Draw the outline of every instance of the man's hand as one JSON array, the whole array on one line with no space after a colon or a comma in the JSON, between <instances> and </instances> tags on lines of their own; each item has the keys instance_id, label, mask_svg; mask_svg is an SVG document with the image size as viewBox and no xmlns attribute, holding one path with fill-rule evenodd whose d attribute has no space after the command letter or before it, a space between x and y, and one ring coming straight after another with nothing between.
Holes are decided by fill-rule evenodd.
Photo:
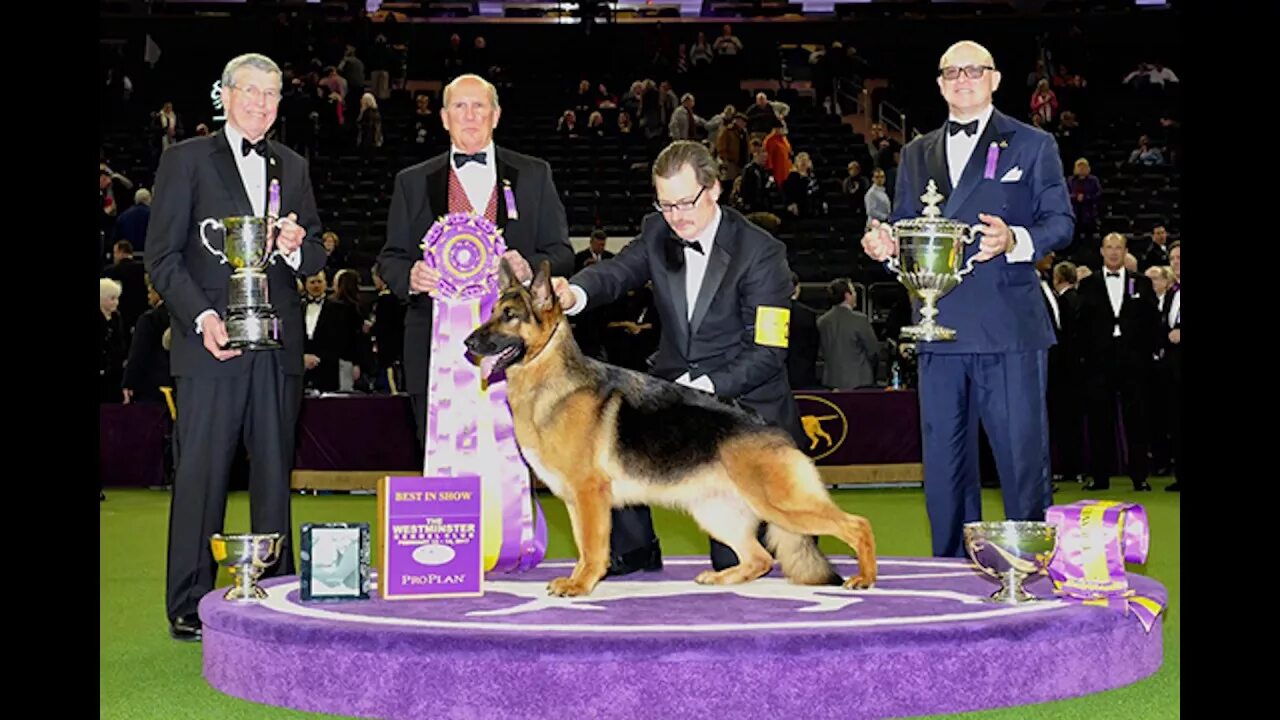
<instances>
[{"instance_id":1,"label":"man's hand","mask_svg":"<svg viewBox=\"0 0 1280 720\"><path fill-rule=\"evenodd\" d=\"M522 257L518 251L512 250L507 250L502 256L509 264L518 282L523 283L530 281L534 275L528 262Z\"/></svg>"},{"instance_id":2,"label":"man's hand","mask_svg":"<svg viewBox=\"0 0 1280 720\"><path fill-rule=\"evenodd\" d=\"M123 396L122 404L128 404L132 401L133 393L131 389L127 388L123 388L122 392Z\"/></svg>"},{"instance_id":3,"label":"man's hand","mask_svg":"<svg viewBox=\"0 0 1280 720\"><path fill-rule=\"evenodd\" d=\"M871 227L864 235L862 239L862 246L865 252L874 260L882 262L898 253L898 244L890 232L887 225L881 223L877 220L872 220Z\"/></svg>"},{"instance_id":4,"label":"man's hand","mask_svg":"<svg viewBox=\"0 0 1280 720\"><path fill-rule=\"evenodd\" d=\"M1012 248L1014 237L1012 232L1003 219L998 216L980 213L979 218L983 224L979 226L981 231L980 250L974 257L974 262L982 262L1007 252Z\"/></svg>"},{"instance_id":5,"label":"man's hand","mask_svg":"<svg viewBox=\"0 0 1280 720\"><path fill-rule=\"evenodd\" d=\"M201 324L204 347L219 361L224 361L241 355L242 351L237 349L233 350L222 349L229 340L224 321L213 312L204 317Z\"/></svg>"},{"instance_id":6,"label":"man's hand","mask_svg":"<svg viewBox=\"0 0 1280 720\"><path fill-rule=\"evenodd\" d=\"M275 244L281 256L290 255L301 247L306 235L306 230L296 222L297 218L295 213L291 213L286 217L280 219L280 230L275 239ZM271 250L270 243L267 249L268 255Z\"/></svg>"},{"instance_id":7,"label":"man's hand","mask_svg":"<svg viewBox=\"0 0 1280 720\"><path fill-rule=\"evenodd\" d=\"M573 308L577 301L576 297L569 286L568 280L563 277L553 277L552 282L553 290L563 310L567 311Z\"/></svg>"},{"instance_id":8,"label":"man's hand","mask_svg":"<svg viewBox=\"0 0 1280 720\"><path fill-rule=\"evenodd\" d=\"M1176 344L1180 344L1180 328L1175 328L1170 331L1168 336L1171 343Z\"/></svg>"},{"instance_id":9,"label":"man's hand","mask_svg":"<svg viewBox=\"0 0 1280 720\"><path fill-rule=\"evenodd\" d=\"M320 359L316 354L304 354L304 365L306 370L312 370L320 364Z\"/></svg>"},{"instance_id":10,"label":"man's hand","mask_svg":"<svg viewBox=\"0 0 1280 720\"><path fill-rule=\"evenodd\" d=\"M441 275L439 271L428 267L423 260L419 260L411 267L410 282L410 288L413 292L424 293L432 296L436 294Z\"/></svg>"}]
</instances>

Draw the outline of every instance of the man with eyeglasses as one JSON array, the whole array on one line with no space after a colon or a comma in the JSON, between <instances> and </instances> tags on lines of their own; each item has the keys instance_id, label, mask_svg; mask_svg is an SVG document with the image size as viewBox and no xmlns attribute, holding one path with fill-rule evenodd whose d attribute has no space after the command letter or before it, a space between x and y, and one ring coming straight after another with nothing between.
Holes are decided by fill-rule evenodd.
<instances>
[{"instance_id":1,"label":"man with eyeglasses","mask_svg":"<svg viewBox=\"0 0 1280 720\"><path fill-rule=\"evenodd\" d=\"M291 546L290 485L296 421L302 398L304 321L295 280L320 271L326 260L319 236L321 228L306 160L284 145L266 138L276 118L282 83L281 69L269 58L255 53L232 58L223 71L221 93L228 120L221 132L180 142L164 150L158 167L147 237L146 266L153 284L172 317L170 360L176 388L178 457L169 524L166 606L172 638L189 641L201 639L202 630L196 605L214 586L216 567L209 549L209 536L222 530L231 463L242 435L250 457L251 530L255 533L280 532L284 538L279 561L265 572L268 577L295 572ZM220 262L201 245L200 222L206 218L267 215L270 210L282 215L282 227L272 241L280 256L267 266L268 296L279 317L281 348L244 351L226 348L228 334L222 316L226 314L231 266ZM279 207L269 200L275 182L279 182Z\"/></svg>"},{"instance_id":2,"label":"man with eyeglasses","mask_svg":"<svg viewBox=\"0 0 1280 720\"><path fill-rule=\"evenodd\" d=\"M652 281L655 306L660 316L661 336L651 371L656 376L742 403L801 442L805 440L788 380L786 363L788 340L785 328L789 320L792 285L784 244L734 210L718 204L721 194L717 162L706 147L693 141L676 141L667 146L654 161L652 176L656 196L655 211L642 220L641 233L610 261L586 267L570 279L554 278L557 297L569 316L607 305ZM613 510L610 576L661 568L661 554L647 506ZM727 545L711 540L711 562L716 571L738 565L738 557Z\"/></svg>"},{"instance_id":3,"label":"man with eyeglasses","mask_svg":"<svg viewBox=\"0 0 1280 720\"><path fill-rule=\"evenodd\" d=\"M433 297L441 274L425 265L421 245L424 237L437 218L453 212L476 212L502 228L507 250L504 255L521 281L532 279L532 267L547 259L554 274L569 274L575 259L569 240L566 214L546 161L496 146L492 137L502 115L496 87L478 75L463 73L444 87L441 120L451 139L451 150L400 171L396 178L388 216L386 241L377 261L380 275L394 294L410 304L406 313L403 364L406 387L411 399L420 442L425 446L428 404L427 392L433 324Z\"/></svg>"},{"instance_id":4,"label":"man with eyeglasses","mask_svg":"<svg viewBox=\"0 0 1280 720\"><path fill-rule=\"evenodd\" d=\"M976 261L974 271L939 301L937 323L956 330L955 341L917 343L926 503L935 556L964 556L962 524L982 519L978 464L978 422L985 426L1000 477L1006 517L1011 520L1042 520L1051 499L1047 405L1047 350L1055 341L1053 325L1043 300L1034 262L1070 242L1075 224L1054 136L995 111L991 99L1002 78L990 53L978 43L964 41L952 45L940 58L937 83L950 111L947 124L908 144L902 152L891 222L923 215L925 189L931 179L946 200L939 204L944 217L982 226L978 240L964 250L965 259ZM897 245L883 224L873 221L861 244L872 259L882 262L897 253Z\"/></svg>"}]
</instances>

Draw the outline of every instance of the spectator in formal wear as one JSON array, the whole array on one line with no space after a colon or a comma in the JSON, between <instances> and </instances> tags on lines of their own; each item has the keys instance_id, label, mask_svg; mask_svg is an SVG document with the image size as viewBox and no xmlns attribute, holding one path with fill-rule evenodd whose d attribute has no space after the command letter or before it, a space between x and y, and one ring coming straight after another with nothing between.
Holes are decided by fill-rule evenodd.
<instances>
[{"instance_id":1,"label":"spectator in formal wear","mask_svg":"<svg viewBox=\"0 0 1280 720\"><path fill-rule=\"evenodd\" d=\"M1166 228L1162 225L1156 225L1153 229L1151 235L1151 244L1144 253L1139 264L1139 269L1145 273L1149 268L1169 265L1168 234Z\"/></svg>"},{"instance_id":2,"label":"spectator in formal wear","mask_svg":"<svg viewBox=\"0 0 1280 720\"><path fill-rule=\"evenodd\" d=\"M821 387L817 373L817 361L821 341L818 325L818 315L815 309L800 301L801 288L799 276L792 271L791 278L793 288L790 306L789 345L787 358L788 380L792 390L817 389ZM762 228L771 233L775 232L775 228L756 222ZM753 218L747 218L755 222Z\"/></svg>"},{"instance_id":3,"label":"spectator in formal wear","mask_svg":"<svg viewBox=\"0 0 1280 720\"><path fill-rule=\"evenodd\" d=\"M145 252L146 233L150 218L150 207L152 200L151 192L146 188L139 188L134 195L134 205L119 215L115 225L114 242L128 241L135 252Z\"/></svg>"},{"instance_id":4,"label":"spectator in formal wear","mask_svg":"<svg viewBox=\"0 0 1280 720\"><path fill-rule=\"evenodd\" d=\"M1169 360L1166 348L1167 338L1161 337L1158 342L1158 348L1153 359L1152 371L1148 379L1148 391L1147 400L1150 434L1151 475L1159 476L1168 475L1171 467L1171 436L1169 418L1170 404L1177 401L1169 373ZM1152 283L1162 330L1169 327L1169 312L1174 294L1172 289L1175 278L1172 269L1166 265L1148 267L1144 274Z\"/></svg>"},{"instance_id":5,"label":"spectator in formal wear","mask_svg":"<svg viewBox=\"0 0 1280 720\"><path fill-rule=\"evenodd\" d=\"M814 171L810 155L806 152L797 153L792 171L787 177L783 185L784 201L789 212L797 219L804 219L817 217L825 213L825 203L822 198L822 190Z\"/></svg>"},{"instance_id":6,"label":"spectator in formal wear","mask_svg":"<svg viewBox=\"0 0 1280 720\"><path fill-rule=\"evenodd\" d=\"M1079 284L1080 353L1088 381L1088 416L1091 468L1086 490L1109 490L1111 473L1116 466L1116 411L1118 402L1127 444L1127 470L1135 490L1146 491L1151 489L1147 481L1149 465L1148 452L1149 439L1146 402L1147 384L1161 326L1150 280L1125 268L1126 237L1119 233L1110 233L1104 238L1102 246L1103 272L1092 274Z\"/></svg>"},{"instance_id":7,"label":"spectator in formal wear","mask_svg":"<svg viewBox=\"0 0 1280 720\"><path fill-rule=\"evenodd\" d=\"M164 402L164 396L159 387L173 387L173 379L170 371L169 352L165 346L163 339L170 326L170 314L162 299L148 279L147 286L147 298L150 308L139 319L134 329L122 382L122 399L125 404L136 401L157 403Z\"/></svg>"},{"instance_id":8,"label":"spectator in formal wear","mask_svg":"<svg viewBox=\"0 0 1280 720\"><path fill-rule=\"evenodd\" d=\"M1075 161L1072 176L1068 181L1068 190L1076 220L1075 231L1072 245L1062 254L1078 261L1091 259L1093 255L1091 244L1095 241L1102 210L1102 188L1099 179L1091 173L1091 167L1088 159L1080 158Z\"/></svg>"},{"instance_id":9,"label":"spectator in formal wear","mask_svg":"<svg viewBox=\"0 0 1280 720\"><path fill-rule=\"evenodd\" d=\"M871 227L872 221L887 222L892 212L892 204L886 189L886 174L884 169L877 167L873 172L871 186L866 193L864 199L867 228Z\"/></svg>"},{"instance_id":10,"label":"spectator in formal wear","mask_svg":"<svg viewBox=\"0 0 1280 720\"><path fill-rule=\"evenodd\" d=\"M1172 394L1168 405L1169 411L1171 452L1175 482L1166 487L1166 491L1179 492L1183 466L1182 450L1182 415L1180 397L1182 389L1182 377L1180 331L1180 242L1173 242L1170 251L1170 267L1174 275L1173 296L1169 302L1165 320L1160 329L1168 367L1169 387Z\"/></svg>"},{"instance_id":11,"label":"spectator in formal wear","mask_svg":"<svg viewBox=\"0 0 1280 720\"><path fill-rule=\"evenodd\" d=\"M126 240L116 241L113 247L114 264L103 271L103 276L116 280L122 288L119 309L126 335L130 336L138 318L148 309L146 271L142 262L134 258L132 245Z\"/></svg>"},{"instance_id":12,"label":"spectator in formal wear","mask_svg":"<svg viewBox=\"0 0 1280 720\"><path fill-rule=\"evenodd\" d=\"M822 382L825 387L837 390L848 390L874 386L877 364L881 351L881 343L877 339L869 319L866 314L855 309L857 302L856 293L851 281L847 279L837 279L830 283L827 290L833 306L817 320L821 346L821 357L824 363Z\"/></svg>"}]
</instances>

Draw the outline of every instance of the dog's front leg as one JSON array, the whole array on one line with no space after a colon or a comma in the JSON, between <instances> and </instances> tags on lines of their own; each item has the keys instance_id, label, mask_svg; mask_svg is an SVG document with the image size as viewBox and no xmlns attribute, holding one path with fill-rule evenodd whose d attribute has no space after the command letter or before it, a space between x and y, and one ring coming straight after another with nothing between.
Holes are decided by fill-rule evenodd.
<instances>
[{"instance_id":1,"label":"dog's front leg","mask_svg":"<svg viewBox=\"0 0 1280 720\"><path fill-rule=\"evenodd\" d=\"M611 524L609 486L598 482L589 482L571 487L572 499L566 503L579 556L578 560L571 575L566 578L556 578L549 583L548 588L550 594L558 596L577 596L589 594L608 571Z\"/></svg>"}]
</instances>

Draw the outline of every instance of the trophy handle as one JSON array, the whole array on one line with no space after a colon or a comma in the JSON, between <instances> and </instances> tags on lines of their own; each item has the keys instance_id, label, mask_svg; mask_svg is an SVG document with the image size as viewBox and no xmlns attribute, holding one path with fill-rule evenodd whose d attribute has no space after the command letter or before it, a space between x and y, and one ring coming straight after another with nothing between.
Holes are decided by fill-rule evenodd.
<instances>
[{"instance_id":1,"label":"trophy handle","mask_svg":"<svg viewBox=\"0 0 1280 720\"><path fill-rule=\"evenodd\" d=\"M207 218L201 221L199 235L203 244L210 253L219 258L222 264L228 264L229 260L225 253L213 247L206 236L206 232L209 227L213 227L225 231L225 226L217 219L211 218Z\"/></svg>"},{"instance_id":2,"label":"trophy handle","mask_svg":"<svg viewBox=\"0 0 1280 720\"><path fill-rule=\"evenodd\" d=\"M971 244L976 241L976 236L982 232L982 224L976 224L968 228L967 236L962 239L965 245ZM958 273L958 277L963 277L973 271L975 267L976 257L976 253L967 260L964 268Z\"/></svg>"},{"instance_id":3,"label":"trophy handle","mask_svg":"<svg viewBox=\"0 0 1280 720\"><path fill-rule=\"evenodd\" d=\"M282 257L275 245L273 235L271 244L272 250L262 262L263 267L274 264L277 258L282 258ZM281 229L286 218L277 218L269 224L268 232L277 231Z\"/></svg>"}]
</instances>

